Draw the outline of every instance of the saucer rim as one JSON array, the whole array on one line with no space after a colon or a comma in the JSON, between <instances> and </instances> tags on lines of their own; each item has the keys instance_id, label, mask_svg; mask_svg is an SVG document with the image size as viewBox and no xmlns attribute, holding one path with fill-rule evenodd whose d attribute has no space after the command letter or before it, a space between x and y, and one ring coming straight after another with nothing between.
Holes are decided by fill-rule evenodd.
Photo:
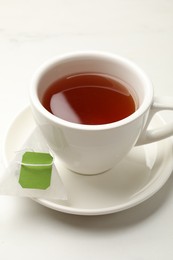
<instances>
[{"instance_id":1,"label":"saucer rim","mask_svg":"<svg viewBox=\"0 0 173 260\"><path fill-rule=\"evenodd\" d=\"M103 208L103 207L95 209L85 208L81 208L73 207L61 204L61 201L57 201L55 202L47 199L37 198L30 198L34 201L44 206L53 210L65 213L76 215L84 215L88 216L99 215L105 215L123 211L136 206L147 200L160 190L162 188L169 178L172 172L173 168L173 159L171 162L170 158L167 162L166 169L167 167L166 175L165 173L156 180L150 185L149 190L150 192L140 198L140 196L138 196L127 202L122 204ZM20 110L14 118L11 123L8 127L4 140L2 148L2 153L3 159L6 165L8 162L8 160L6 152L6 147L7 139L13 126L18 119L24 114L28 112L31 113L29 105L28 107L27 105L24 109ZM172 137L170 137L158 142L164 142L168 144L166 145L171 147L169 148L172 148ZM165 124L165 122L161 115L157 115L157 116L161 123ZM171 142L168 141L171 140Z\"/></svg>"}]
</instances>

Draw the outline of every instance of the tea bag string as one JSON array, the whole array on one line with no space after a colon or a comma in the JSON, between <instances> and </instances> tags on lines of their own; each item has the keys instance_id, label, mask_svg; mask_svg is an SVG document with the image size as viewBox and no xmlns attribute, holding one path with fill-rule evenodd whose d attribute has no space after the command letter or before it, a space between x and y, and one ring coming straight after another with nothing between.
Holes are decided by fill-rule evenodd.
<instances>
[{"instance_id":1,"label":"tea bag string","mask_svg":"<svg viewBox=\"0 0 173 260\"><path fill-rule=\"evenodd\" d=\"M51 155L53 159L52 160L50 163L44 163L46 164L42 163L40 164L36 163L38 164L29 163L25 163L21 161L16 160L15 162L20 165L26 166L37 167L41 167L52 166L54 163L54 157ZM24 151L28 151L28 150L26 147L25 149L17 151L15 152L18 153L23 153ZM35 151L32 149L28 149L33 152Z\"/></svg>"},{"instance_id":2,"label":"tea bag string","mask_svg":"<svg viewBox=\"0 0 173 260\"><path fill-rule=\"evenodd\" d=\"M29 166L36 167L43 166L44 167L53 165L54 161L53 163L53 159L52 162L47 164L39 164L25 163L18 161L16 161L16 163L24 166Z\"/></svg>"}]
</instances>

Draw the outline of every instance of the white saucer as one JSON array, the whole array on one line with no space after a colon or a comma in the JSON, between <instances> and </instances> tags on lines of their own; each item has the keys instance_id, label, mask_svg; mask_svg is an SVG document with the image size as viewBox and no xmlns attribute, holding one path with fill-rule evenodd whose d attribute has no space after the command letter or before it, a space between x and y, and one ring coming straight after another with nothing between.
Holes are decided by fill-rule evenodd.
<instances>
[{"instance_id":1,"label":"white saucer","mask_svg":"<svg viewBox=\"0 0 173 260\"><path fill-rule=\"evenodd\" d=\"M82 215L102 215L121 211L134 206L146 200L158 191L168 179L171 174L173 167L173 158L172 139L169 138L153 144L133 148L127 157L113 169L100 175L90 176L85 176L77 174L63 168L61 164L58 165L58 170L67 191L69 197L69 201L55 201L38 198L34 199L37 202L49 208L66 213ZM35 124L29 108L27 108L20 112L11 125L6 136L4 144L4 156L7 163L12 157L14 152L20 148L35 127ZM164 124L162 118L157 116L153 121L153 126L162 125Z\"/></svg>"}]
</instances>

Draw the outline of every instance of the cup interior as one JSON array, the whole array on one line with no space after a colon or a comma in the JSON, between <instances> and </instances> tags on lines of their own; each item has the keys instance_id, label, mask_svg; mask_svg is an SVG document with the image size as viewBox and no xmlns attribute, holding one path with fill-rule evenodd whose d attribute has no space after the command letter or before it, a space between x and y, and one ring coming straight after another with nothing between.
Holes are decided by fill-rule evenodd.
<instances>
[{"instance_id":1,"label":"cup interior","mask_svg":"<svg viewBox=\"0 0 173 260\"><path fill-rule=\"evenodd\" d=\"M127 85L131 92L137 105L137 111L131 115L128 120L143 113L150 106L152 102L153 96L153 90L152 85L150 81L144 72L136 65L132 62L128 60L118 56L110 54L97 52L78 52L80 53L67 54L49 61L44 64L37 72L32 83L31 100L33 97L36 106L37 104L42 110L44 109L41 103L42 98L48 86L49 86L55 81L65 76L74 74L87 73L95 73L106 74L110 76L114 77L122 81Z\"/></svg>"}]
</instances>

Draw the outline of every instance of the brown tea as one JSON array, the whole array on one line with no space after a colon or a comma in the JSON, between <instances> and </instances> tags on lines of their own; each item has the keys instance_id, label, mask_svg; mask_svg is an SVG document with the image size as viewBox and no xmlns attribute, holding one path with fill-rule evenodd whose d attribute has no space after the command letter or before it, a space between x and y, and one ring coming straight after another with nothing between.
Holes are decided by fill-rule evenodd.
<instances>
[{"instance_id":1,"label":"brown tea","mask_svg":"<svg viewBox=\"0 0 173 260\"><path fill-rule=\"evenodd\" d=\"M83 124L91 125L106 124L118 121L123 119L134 113L136 109L136 105L129 88L126 87L125 84L121 82L115 78L104 74L85 73L83 74L78 74L72 75L59 79L49 86L44 94L42 102L43 106L50 112L54 115L64 120L76 123Z\"/></svg>"}]
</instances>

